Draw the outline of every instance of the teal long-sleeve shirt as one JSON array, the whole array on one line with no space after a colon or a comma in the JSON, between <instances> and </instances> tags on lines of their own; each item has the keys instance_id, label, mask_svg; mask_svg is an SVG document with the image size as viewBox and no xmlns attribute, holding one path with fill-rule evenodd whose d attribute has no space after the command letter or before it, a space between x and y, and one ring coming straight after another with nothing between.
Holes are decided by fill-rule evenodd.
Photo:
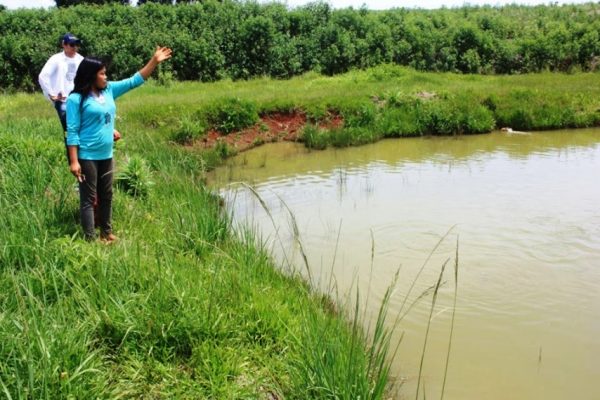
<instances>
[{"instance_id":1,"label":"teal long-sleeve shirt","mask_svg":"<svg viewBox=\"0 0 600 400\"><path fill-rule=\"evenodd\" d=\"M105 160L113 157L113 135L116 110L115 99L133 89L143 84L144 80L139 72L129 78L119 81L109 82L107 86L101 93L100 99L91 95L87 96L81 106L81 95L77 93L71 93L68 97L66 105L67 127L67 146L79 146L78 158L88 160Z\"/></svg>"}]
</instances>

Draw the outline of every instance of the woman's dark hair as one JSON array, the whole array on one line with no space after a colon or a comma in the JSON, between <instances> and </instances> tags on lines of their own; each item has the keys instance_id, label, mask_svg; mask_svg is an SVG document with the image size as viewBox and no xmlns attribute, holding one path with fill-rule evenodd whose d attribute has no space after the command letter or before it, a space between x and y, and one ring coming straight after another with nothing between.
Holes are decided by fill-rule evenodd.
<instances>
[{"instance_id":1,"label":"woman's dark hair","mask_svg":"<svg viewBox=\"0 0 600 400\"><path fill-rule=\"evenodd\" d=\"M77 70L74 82L74 88L72 93L77 93L81 95L81 106L85 99L90 93L95 82L97 74L101 69L106 67L105 62L97 58L89 57L85 57L81 62Z\"/></svg>"}]
</instances>

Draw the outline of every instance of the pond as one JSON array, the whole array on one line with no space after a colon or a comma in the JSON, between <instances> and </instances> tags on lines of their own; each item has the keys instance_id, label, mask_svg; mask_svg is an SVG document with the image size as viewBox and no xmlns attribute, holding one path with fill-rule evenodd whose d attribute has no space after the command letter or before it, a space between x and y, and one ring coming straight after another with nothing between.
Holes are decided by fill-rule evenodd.
<instances>
[{"instance_id":1,"label":"pond","mask_svg":"<svg viewBox=\"0 0 600 400\"><path fill-rule=\"evenodd\" d=\"M342 301L359 293L361 305L366 305L366 326L371 321L397 272L398 278L389 307L389 323L421 297L396 327L393 340L400 343L392 372L402 383L401 398L414 398L432 301L432 294L420 295L437 282L443 264L448 260L432 317L421 377L420 397L440 398L454 309L455 319L445 393L445 399L599 399L600 391L597 379L600 370L600 129L513 134L496 133L474 136L386 140L367 146L339 150L309 151L299 144L287 143L268 144L237 156L213 174L213 183L219 187L236 223L250 225L269 245L282 268L299 270L317 287ZM458 249L457 304L453 306L455 289L454 266ZM245 182L253 186L261 200L245 188L231 182ZM310 275L302 260L301 253L306 254ZM265 213L261 201L269 208Z\"/></svg>"}]
</instances>

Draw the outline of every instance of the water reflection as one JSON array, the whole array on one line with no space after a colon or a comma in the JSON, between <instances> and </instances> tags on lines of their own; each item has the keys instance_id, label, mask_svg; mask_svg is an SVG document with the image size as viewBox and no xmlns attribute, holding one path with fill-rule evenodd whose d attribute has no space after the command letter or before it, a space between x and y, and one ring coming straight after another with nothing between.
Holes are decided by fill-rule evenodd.
<instances>
[{"instance_id":1,"label":"water reflection","mask_svg":"<svg viewBox=\"0 0 600 400\"><path fill-rule=\"evenodd\" d=\"M486 135L433 138L412 138L399 140L389 139L371 145L348 149L328 149L324 151L312 151L291 143L268 144L242 154L230 161L224 169L217 170L217 178L220 182L231 181L257 181L271 180L291 175L326 174L341 167L347 170L364 169L371 165L395 169L406 163L420 163L424 161L443 165L450 169L457 164L492 158L498 153L504 154L509 159L524 159L533 155L544 156L551 153L553 157L565 158L587 148L598 144L597 134L592 130L578 130L576 131L558 131L541 134L537 133L530 135L509 135L499 132Z\"/></svg>"},{"instance_id":2,"label":"water reflection","mask_svg":"<svg viewBox=\"0 0 600 400\"><path fill-rule=\"evenodd\" d=\"M600 130L579 130L508 136L500 133L468 137L389 140L358 148L310 152L296 144L267 145L237 157L214 175L215 184L220 185L237 220L256 224L267 239L272 239L274 255L284 264L286 259L299 263L294 228L287 209L292 212L317 285L325 289L333 278L341 295L358 287L362 293L371 292L369 306L373 312L399 267L401 280L391 303L392 314L398 311L425 258L450 226L456 226L437 251L416 284L411 299L436 282L441 263L454 256L457 240L460 236L460 281L455 336L446 399L529 399L600 398L600 390L593 380L600 368L600 216ZM441 291L425 363L425 381L427 396L439 396L451 311L453 282L449 274ZM425 301L412 309L399 330L405 333L394 372L406 379L404 394L413 393L429 306ZM253 183L275 220L276 230L254 196L225 185L233 180ZM374 238L374 260L371 259L371 238Z\"/></svg>"}]
</instances>

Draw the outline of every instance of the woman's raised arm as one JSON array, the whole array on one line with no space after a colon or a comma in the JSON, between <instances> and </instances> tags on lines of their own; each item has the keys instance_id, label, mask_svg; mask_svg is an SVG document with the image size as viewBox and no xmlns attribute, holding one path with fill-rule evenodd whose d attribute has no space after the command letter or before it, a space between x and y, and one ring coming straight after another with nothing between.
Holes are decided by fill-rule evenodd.
<instances>
[{"instance_id":1,"label":"woman's raised arm","mask_svg":"<svg viewBox=\"0 0 600 400\"><path fill-rule=\"evenodd\" d=\"M139 71L144 80L147 80L155 69L157 65L166 60L171 58L172 52L171 48L157 46L155 53L145 66Z\"/></svg>"}]
</instances>

